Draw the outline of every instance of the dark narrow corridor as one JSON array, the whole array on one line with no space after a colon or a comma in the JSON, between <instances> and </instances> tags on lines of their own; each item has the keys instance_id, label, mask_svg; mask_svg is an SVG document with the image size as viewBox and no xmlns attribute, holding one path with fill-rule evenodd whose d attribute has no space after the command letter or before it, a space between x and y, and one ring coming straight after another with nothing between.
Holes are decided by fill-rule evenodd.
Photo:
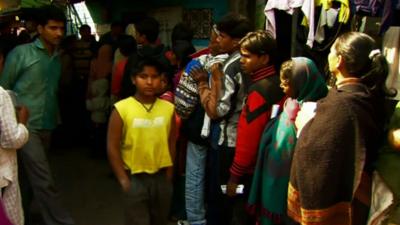
<instances>
[{"instance_id":1,"label":"dark narrow corridor","mask_svg":"<svg viewBox=\"0 0 400 225\"><path fill-rule=\"evenodd\" d=\"M75 148L52 149L49 155L49 159L55 176L56 182L62 194L65 206L71 213L76 222L76 225L123 225L123 217L122 196L120 192L120 188L116 181L112 176L107 160L103 159L92 159L88 157L88 150L83 147Z\"/></svg>"}]
</instances>

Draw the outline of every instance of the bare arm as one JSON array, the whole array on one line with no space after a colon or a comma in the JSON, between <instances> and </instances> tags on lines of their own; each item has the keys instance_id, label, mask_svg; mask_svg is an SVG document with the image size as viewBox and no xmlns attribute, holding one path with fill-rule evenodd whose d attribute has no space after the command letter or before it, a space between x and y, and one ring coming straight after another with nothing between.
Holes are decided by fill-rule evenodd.
<instances>
[{"instance_id":1,"label":"bare arm","mask_svg":"<svg viewBox=\"0 0 400 225\"><path fill-rule=\"evenodd\" d=\"M211 119L216 119L219 117L217 113L217 108L218 98L220 94L221 88L221 82L223 75L222 71L220 70L220 66L217 62L216 64L212 65L211 70L212 74L211 87L208 86L207 82L204 78L207 74L205 70L199 69L193 72L193 77L198 83L199 94L201 103L207 114Z\"/></svg>"},{"instance_id":2,"label":"bare arm","mask_svg":"<svg viewBox=\"0 0 400 225\"><path fill-rule=\"evenodd\" d=\"M123 166L123 161L121 155L121 151L120 151L122 135L123 123L122 119L117 111L114 109L111 114L108 129L107 146L108 156L111 167L121 186L126 193L130 188L130 179Z\"/></svg>"},{"instance_id":3,"label":"bare arm","mask_svg":"<svg viewBox=\"0 0 400 225\"><path fill-rule=\"evenodd\" d=\"M29 117L29 111L27 107L25 106L21 106L16 108L17 112L17 118L18 122L23 124L26 125L28 121Z\"/></svg>"}]
</instances>

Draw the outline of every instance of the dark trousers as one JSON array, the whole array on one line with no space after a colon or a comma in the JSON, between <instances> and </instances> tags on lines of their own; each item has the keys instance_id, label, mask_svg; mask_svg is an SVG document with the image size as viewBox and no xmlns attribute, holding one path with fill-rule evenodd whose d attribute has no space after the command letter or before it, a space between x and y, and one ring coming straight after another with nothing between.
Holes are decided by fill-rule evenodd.
<instances>
[{"instance_id":1,"label":"dark trousers","mask_svg":"<svg viewBox=\"0 0 400 225\"><path fill-rule=\"evenodd\" d=\"M245 208L247 203L248 195L251 183L251 177L243 177L241 184L245 185L244 193L231 198L221 192L221 185L226 185L228 181L230 174L229 170L232 164L234 156L234 148L224 147L220 147L220 149L210 149L208 157L208 171L206 174L208 175L206 192L207 208L207 225L218 225L222 224L231 225L255 225L255 220L249 216Z\"/></svg>"},{"instance_id":2,"label":"dark trousers","mask_svg":"<svg viewBox=\"0 0 400 225\"><path fill-rule=\"evenodd\" d=\"M59 225L74 224L73 220L67 211L62 205L61 197L59 192L56 187L46 154L49 147L51 134L49 131L36 131L34 132L30 132L29 140L22 149L18 152L18 156L20 159L20 178L21 191L25 216L25 224L29 224L31 223L29 215L32 197L34 197L37 203L45 225Z\"/></svg>"},{"instance_id":3,"label":"dark trousers","mask_svg":"<svg viewBox=\"0 0 400 225\"><path fill-rule=\"evenodd\" d=\"M171 203L172 191L172 183L167 179L165 170L162 170L154 174L149 174L145 173L135 174L131 176L131 188L129 192L124 194L125 222L126 225L167 225L168 221L168 216Z\"/></svg>"}]
</instances>

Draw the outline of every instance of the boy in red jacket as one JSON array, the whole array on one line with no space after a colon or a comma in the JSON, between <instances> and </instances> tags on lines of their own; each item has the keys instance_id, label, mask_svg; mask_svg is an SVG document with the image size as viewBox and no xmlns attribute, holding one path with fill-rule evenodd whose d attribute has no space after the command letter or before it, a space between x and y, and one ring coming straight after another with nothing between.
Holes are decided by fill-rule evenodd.
<instances>
[{"instance_id":1,"label":"boy in red jacket","mask_svg":"<svg viewBox=\"0 0 400 225\"><path fill-rule=\"evenodd\" d=\"M279 74L275 72L276 56L276 42L266 31L255 31L247 34L240 42L240 49L241 57L240 61L242 70L250 77L250 83L248 90L247 98L239 119L237 131L237 137L234 160L230 169L230 177L227 186L227 195L232 197L236 195L236 188L239 183L245 183L244 195L248 194L249 187L251 180L250 176L253 172L256 161L259 142L263 131L265 127L272 115L273 105L277 105L282 106L284 99L284 94L280 86Z\"/></svg>"}]
</instances>

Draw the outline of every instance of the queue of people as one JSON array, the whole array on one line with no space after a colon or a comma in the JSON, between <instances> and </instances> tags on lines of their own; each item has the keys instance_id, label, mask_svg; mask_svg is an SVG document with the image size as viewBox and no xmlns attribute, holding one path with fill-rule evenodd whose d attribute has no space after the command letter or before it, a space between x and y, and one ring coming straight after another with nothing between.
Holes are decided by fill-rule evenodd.
<instances>
[{"instance_id":1,"label":"queue of people","mask_svg":"<svg viewBox=\"0 0 400 225\"><path fill-rule=\"evenodd\" d=\"M78 88L82 99L77 99L90 113L90 147L94 155L106 155L123 194L126 225L165 225L174 220L177 224L198 225L257 225L277 224L354 225L373 224L384 219L395 224L400 208L393 203L380 210L371 202L380 202L376 184L389 186L384 194L392 196L394 202L398 199L400 178L389 176L384 168L385 160L399 162L400 136L395 128L396 110L390 126L387 122L390 115L385 110L385 98L394 94L384 86L388 71L387 61L372 38L364 33L350 32L340 35L332 45L327 61L330 73L337 82L331 88L311 58L299 57L282 60L274 37L266 31L253 29L248 18L232 12L220 19L211 29L208 49L197 54L191 42L192 35L182 23L174 29L171 51L158 42L159 24L154 18L147 17L135 23L135 36L122 35L119 24L97 44L90 34L90 27L82 26L80 30L82 38L78 42L66 42L61 53L58 48L63 38L65 26L65 16L60 9L51 6L43 8L38 24L38 38L32 42L15 47L5 58L0 54L1 75L0 80L0 178L1 196L0 221L4 216L4 223L17 225L30 224L29 212L32 199L36 200L45 224L76 224L62 204L46 155L50 144L51 133L57 126L59 85L65 90ZM80 87L71 86L71 59L78 59ZM64 119L63 124L71 129L73 120L60 104L60 114ZM76 43L83 54L74 56L71 43ZM12 90L18 96L18 104L12 101L12 95L3 89ZM390 139L386 141L387 126L393 128L389 133ZM86 115L86 110L71 110ZM68 92L61 92L62 96L68 98ZM119 61L115 59L116 52L120 53ZM179 186L183 178L184 187ZM17 176L17 163L20 171Z\"/></svg>"}]
</instances>

